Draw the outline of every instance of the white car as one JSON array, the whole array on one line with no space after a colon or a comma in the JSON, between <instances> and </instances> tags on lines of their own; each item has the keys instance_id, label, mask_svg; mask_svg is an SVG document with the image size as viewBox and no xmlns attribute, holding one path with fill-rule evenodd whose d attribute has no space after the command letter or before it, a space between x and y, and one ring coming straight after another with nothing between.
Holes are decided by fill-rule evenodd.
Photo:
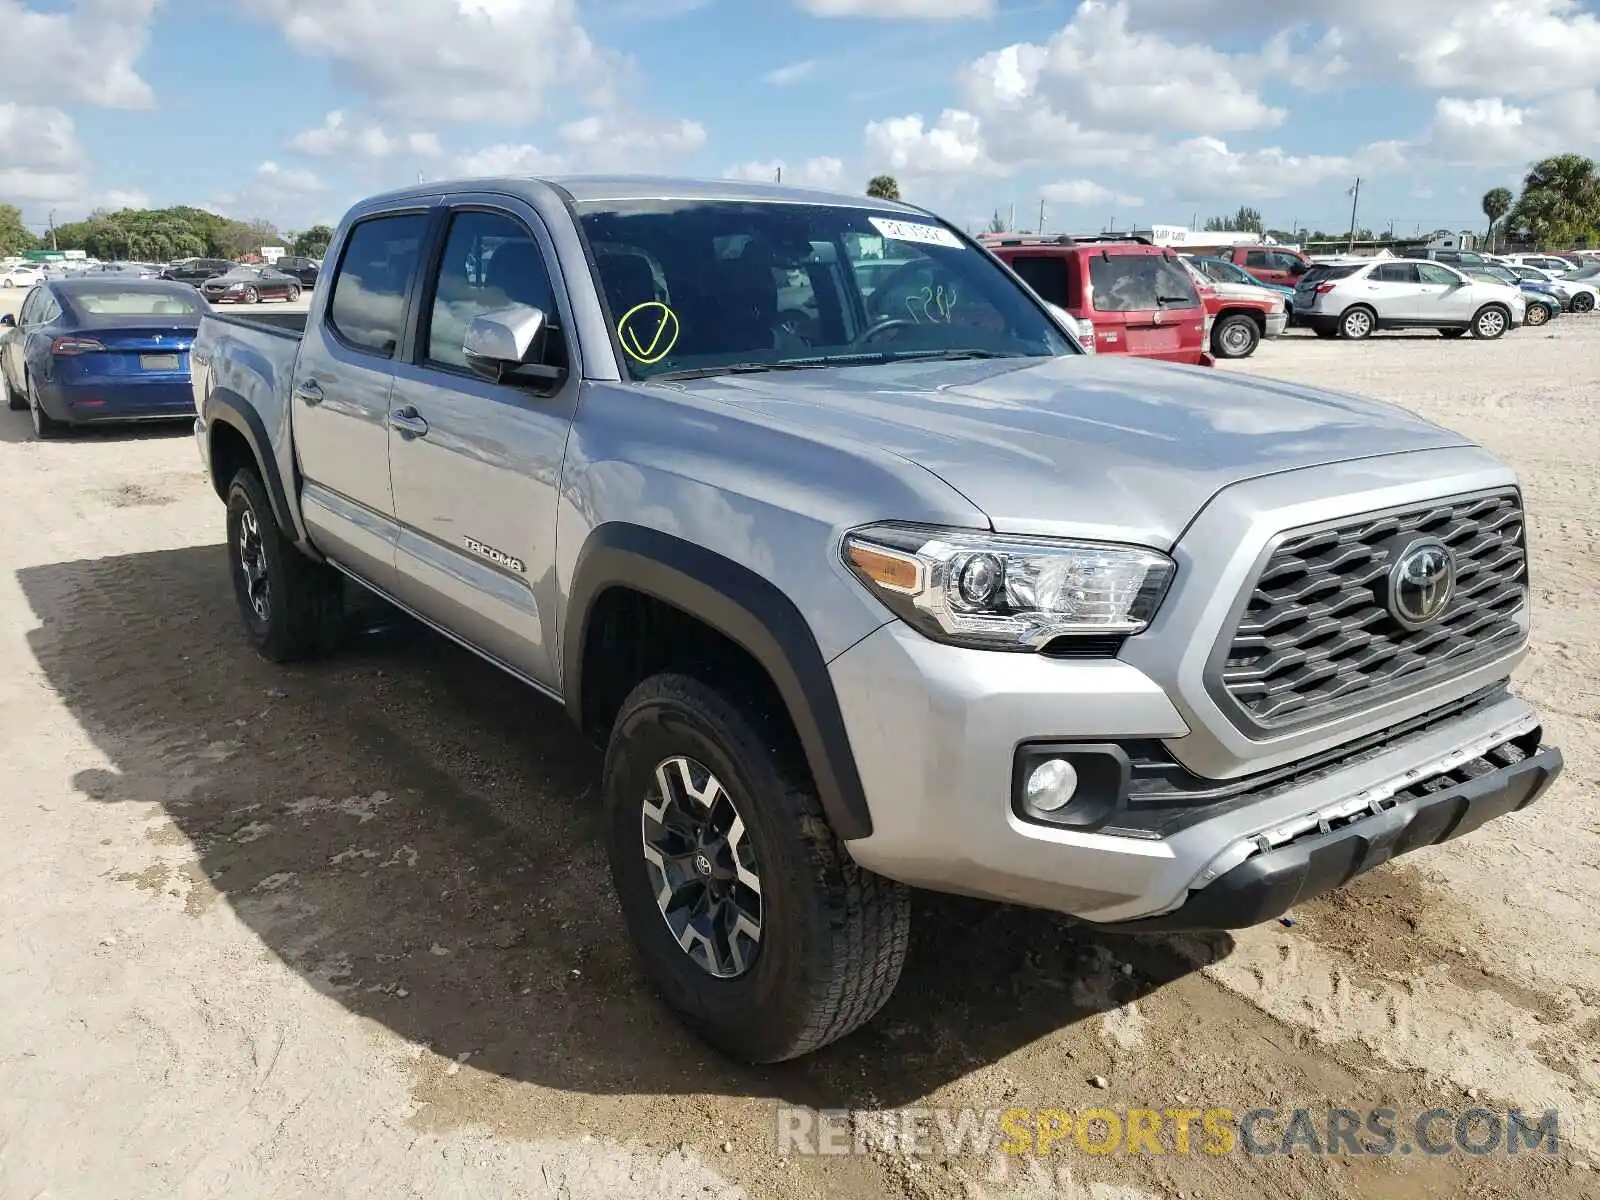
<instances>
[{"instance_id":1,"label":"white car","mask_svg":"<svg viewBox=\"0 0 1600 1200\"><path fill-rule=\"evenodd\" d=\"M1572 279L1529 265L1512 265L1511 269L1522 279L1548 284L1557 294L1568 311L1575 313L1585 313L1594 311L1600 298L1600 287L1595 282Z\"/></svg>"},{"instance_id":2,"label":"white car","mask_svg":"<svg viewBox=\"0 0 1600 1200\"><path fill-rule=\"evenodd\" d=\"M1298 282L1294 305L1297 323L1309 325L1319 337L1361 339L1384 329L1435 328L1445 337L1458 337L1470 332L1477 338L1495 339L1526 320L1526 301L1519 288L1472 279L1447 265L1425 260L1385 259L1353 263L1315 263Z\"/></svg>"},{"instance_id":3,"label":"white car","mask_svg":"<svg viewBox=\"0 0 1600 1200\"><path fill-rule=\"evenodd\" d=\"M43 270L36 265L24 264L0 269L0 288L30 287L42 281L43 277Z\"/></svg>"},{"instance_id":4,"label":"white car","mask_svg":"<svg viewBox=\"0 0 1600 1200\"><path fill-rule=\"evenodd\" d=\"M1579 264L1577 260L1559 256L1543 254L1512 254L1501 256L1501 260L1509 265L1532 267L1547 271L1557 275L1576 269Z\"/></svg>"}]
</instances>

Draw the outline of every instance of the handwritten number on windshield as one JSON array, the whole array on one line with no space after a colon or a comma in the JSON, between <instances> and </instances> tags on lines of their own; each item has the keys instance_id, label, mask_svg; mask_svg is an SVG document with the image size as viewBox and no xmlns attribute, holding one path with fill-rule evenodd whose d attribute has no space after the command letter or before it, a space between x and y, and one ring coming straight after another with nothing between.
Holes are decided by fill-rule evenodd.
<instances>
[{"instance_id":1,"label":"handwritten number on windshield","mask_svg":"<svg viewBox=\"0 0 1600 1200\"><path fill-rule=\"evenodd\" d=\"M953 312L957 302L957 294L954 288L947 289L943 284L935 288L930 284L918 292L914 292L906 298L906 307L913 321L919 324L926 322L932 324L951 324Z\"/></svg>"}]
</instances>

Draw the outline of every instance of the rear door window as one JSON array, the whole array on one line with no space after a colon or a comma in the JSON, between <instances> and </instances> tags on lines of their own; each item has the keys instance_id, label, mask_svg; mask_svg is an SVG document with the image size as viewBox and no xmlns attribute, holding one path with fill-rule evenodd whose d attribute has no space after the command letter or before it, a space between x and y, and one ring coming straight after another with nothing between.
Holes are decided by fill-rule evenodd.
<instances>
[{"instance_id":1,"label":"rear door window","mask_svg":"<svg viewBox=\"0 0 1600 1200\"><path fill-rule=\"evenodd\" d=\"M1378 266L1371 273L1369 278L1376 282L1404 284L1414 284L1419 282L1418 268L1415 264L1391 263Z\"/></svg>"},{"instance_id":2,"label":"rear door window","mask_svg":"<svg viewBox=\"0 0 1600 1200\"><path fill-rule=\"evenodd\" d=\"M425 214L414 213L372 218L361 222L352 229L334 282L328 322L338 337L353 348L384 357L392 357L403 335L407 299L418 265L419 253L426 226Z\"/></svg>"},{"instance_id":3,"label":"rear door window","mask_svg":"<svg viewBox=\"0 0 1600 1200\"><path fill-rule=\"evenodd\" d=\"M1091 301L1096 310L1106 312L1144 311L1182 307L1199 308L1200 301L1191 279L1180 266L1161 255L1145 254L1121 254L1110 256L1099 254L1090 258Z\"/></svg>"},{"instance_id":4,"label":"rear door window","mask_svg":"<svg viewBox=\"0 0 1600 1200\"><path fill-rule=\"evenodd\" d=\"M1069 292L1065 259L1060 256L1026 255L1010 258L1009 265L1045 301L1065 309L1074 307Z\"/></svg>"}]
</instances>

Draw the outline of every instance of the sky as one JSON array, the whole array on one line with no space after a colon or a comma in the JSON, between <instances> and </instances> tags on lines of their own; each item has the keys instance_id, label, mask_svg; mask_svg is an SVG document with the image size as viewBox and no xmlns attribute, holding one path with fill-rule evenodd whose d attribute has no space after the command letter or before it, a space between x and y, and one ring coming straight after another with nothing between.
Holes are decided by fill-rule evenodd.
<instances>
[{"instance_id":1,"label":"sky","mask_svg":"<svg viewBox=\"0 0 1600 1200\"><path fill-rule=\"evenodd\" d=\"M1190 222L1251 204L1273 228L1346 229L1354 179L1361 177L1359 224L1379 230L1481 229L1483 191L1517 184L1532 160L1565 150L1600 156L1600 0L1084 0L111 0L0 0L0 203L17 204L36 231L105 208L186 203L292 230L335 221L359 197L424 178L608 170L769 179L861 192L872 174L895 174L905 197L975 229L997 212L1059 233Z\"/></svg>"}]
</instances>

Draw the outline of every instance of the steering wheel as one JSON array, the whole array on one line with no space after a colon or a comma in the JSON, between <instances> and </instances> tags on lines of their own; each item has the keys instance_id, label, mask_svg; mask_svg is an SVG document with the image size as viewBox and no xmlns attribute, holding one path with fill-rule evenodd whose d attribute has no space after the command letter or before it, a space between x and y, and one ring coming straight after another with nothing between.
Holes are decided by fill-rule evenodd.
<instances>
[{"instance_id":1,"label":"steering wheel","mask_svg":"<svg viewBox=\"0 0 1600 1200\"><path fill-rule=\"evenodd\" d=\"M865 345L874 340L881 333L892 329L904 327L918 327L919 323L911 318L885 317L870 325L854 337L850 343L851 347Z\"/></svg>"}]
</instances>

